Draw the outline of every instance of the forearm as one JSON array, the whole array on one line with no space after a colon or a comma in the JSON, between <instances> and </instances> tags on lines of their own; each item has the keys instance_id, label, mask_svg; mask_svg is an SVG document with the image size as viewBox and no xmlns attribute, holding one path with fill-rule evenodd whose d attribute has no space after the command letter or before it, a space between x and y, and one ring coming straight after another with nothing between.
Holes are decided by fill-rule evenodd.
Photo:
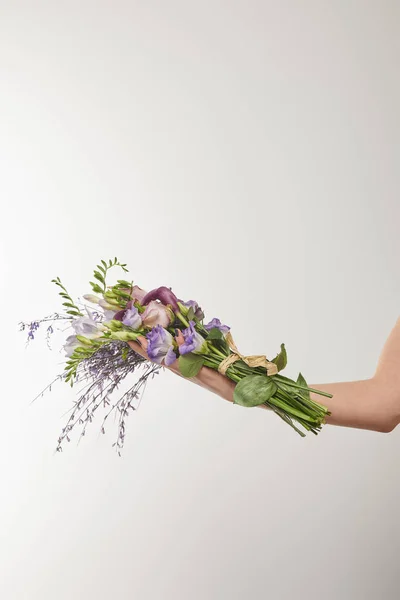
<instances>
[{"instance_id":1,"label":"forearm","mask_svg":"<svg viewBox=\"0 0 400 600\"><path fill-rule=\"evenodd\" d=\"M326 420L327 424L385 432L393 430L399 422L399 412L400 398L393 394L391 388L374 377L368 380L328 384L315 384L310 387L333 394L333 398L323 398L315 394L311 394L312 399L325 405L332 414Z\"/></svg>"},{"instance_id":2,"label":"forearm","mask_svg":"<svg viewBox=\"0 0 400 600\"><path fill-rule=\"evenodd\" d=\"M387 432L392 430L400 423L400 319L398 319L387 340L381 353L375 375L369 380L329 384L315 384L310 387L333 394L333 399L323 399L315 394L311 394L313 399L324 404L329 408L331 415L327 420L329 424Z\"/></svg>"}]
</instances>

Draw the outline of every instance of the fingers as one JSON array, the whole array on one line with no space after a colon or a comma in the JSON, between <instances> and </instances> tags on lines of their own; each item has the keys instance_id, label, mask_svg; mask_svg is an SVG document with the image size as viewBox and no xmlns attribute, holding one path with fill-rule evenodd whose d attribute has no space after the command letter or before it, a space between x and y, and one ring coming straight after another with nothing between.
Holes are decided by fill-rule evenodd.
<instances>
[{"instance_id":1,"label":"fingers","mask_svg":"<svg viewBox=\"0 0 400 600\"><path fill-rule=\"evenodd\" d=\"M229 379L210 368L206 367L202 367L200 371L196 377L189 379L194 383L214 393L231 402L233 401L233 391L235 387L235 383ZM142 336L136 341L129 341L128 344L131 348L133 350L147 360L150 360L146 351L147 345L147 340ZM183 376L180 371L178 360L177 360L166 368L182 378Z\"/></svg>"},{"instance_id":2,"label":"fingers","mask_svg":"<svg viewBox=\"0 0 400 600\"><path fill-rule=\"evenodd\" d=\"M134 341L129 341L128 344L131 348L133 350L144 358L148 360L149 360L147 353L145 350L138 342Z\"/></svg>"}]
</instances>

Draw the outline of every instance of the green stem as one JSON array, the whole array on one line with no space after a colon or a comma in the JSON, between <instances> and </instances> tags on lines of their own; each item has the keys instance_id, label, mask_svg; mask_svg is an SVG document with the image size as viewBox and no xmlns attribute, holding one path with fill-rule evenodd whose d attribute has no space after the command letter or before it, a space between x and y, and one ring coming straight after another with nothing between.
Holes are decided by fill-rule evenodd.
<instances>
[{"instance_id":1,"label":"green stem","mask_svg":"<svg viewBox=\"0 0 400 600\"><path fill-rule=\"evenodd\" d=\"M178 319L188 328L189 326L189 324L185 318L180 311L179 311L175 313Z\"/></svg>"},{"instance_id":2,"label":"green stem","mask_svg":"<svg viewBox=\"0 0 400 600\"><path fill-rule=\"evenodd\" d=\"M208 344L213 353L224 359L228 357L223 353L223 352L219 350L214 346L213 347L212 342L208 342Z\"/></svg>"},{"instance_id":3,"label":"green stem","mask_svg":"<svg viewBox=\"0 0 400 600\"><path fill-rule=\"evenodd\" d=\"M285 378L279 375L274 375L273 377L279 380L283 380L284 384L286 385L303 391L316 393L325 397L332 398L332 394L318 390L308 387L301 386L297 384L291 380L287 378Z\"/></svg>"}]
</instances>

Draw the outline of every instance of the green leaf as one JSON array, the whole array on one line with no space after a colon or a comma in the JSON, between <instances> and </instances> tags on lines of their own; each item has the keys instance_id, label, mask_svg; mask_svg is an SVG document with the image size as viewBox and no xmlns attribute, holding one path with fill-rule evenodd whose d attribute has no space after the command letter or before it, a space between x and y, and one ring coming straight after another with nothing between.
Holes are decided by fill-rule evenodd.
<instances>
[{"instance_id":1,"label":"green leaf","mask_svg":"<svg viewBox=\"0 0 400 600\"><path fill-rule=\"evenodd\" d=\"M109 268L107 267L107 263L103 260L101 260L101 262L105 269Z\"/></svg>"},{"instance_id":2,"label":"green leaf","mask_svg":"<svg viewBox=\"0 0 400 600\"><path fill-rule=\"evenodd\" d=\"M204 363L204 359L199 355L192 353L188 353L180 356L178 361L181 374L185 377L189 378L193 378L198 374Z\"/></svg>"},{"instance_id":3,"label":"green leaf","mask_svg":"<svg viewBox=\"0 0 400 600\"><path fill-rule=\"evenodd\" d=\"M308 385L305 379L301 373L299 373L299 375L297 379L297 384L302 386L303 387L308 387ZM301 390L297 390L302 393L300 394L310 399L310 393L309 391Z\"/></svg>"},{"instance_id":4,"label":"green leaf","mask_svg":"<svg viewBox=\"0 0 400 600\"><path fill-rule=\"evenodd\" d=\"M187 314L186 319L189 321L194 319L195 312L193 308L194 307L190 307Z\"/></svg>"},{"instance_id":5,"label":"green leaf","mask_svg":"<svg viewBox=\"0 0 400 600\"><path fill-rule=\"evenodd\" d=\"M104 278L101 273L97 272L99 271L94 271L94 277L99 281L104 284Z\"/></svg>"},{"instance_id":6,"label":"green leaf","mask_svg":"<svg viewBox=\"0 0 400 600\"><path fill-rule=\"evenodd\" d=\"M227 356L231 353L229 346L224 337L223 339L216 340L212 340L212 346L214 346L221 351Z\"/></svg>"},{"instance_id":7,"label":"green leaf","mask_svg":"<svg viewBox=\"0 0 400 600\"><path fill-rule=\"evenodd\" d=\"M212 328L209 332L207 338L207 340L220 340L224 338L224 336L222 332L217 328Z\"/></svg>"},{"instance_id":8,"label":"green leaf","mask_svg":"<svg viewBox=\"0 0 400 600\"><path fill-rule=\"evenodd\" d=\"M279 371L283 370L286 367L287 363L287 353L284 344L281 344L281 351L271 362L275 363Z\"/></svg>"},{"instance_id":9,"label":"green leaf","mask_svg":"<svg viewBox=\"0 0 400 600\"><path fill-rule=\"evenodd\" d=\"M83 314L75 310L69 310L65 312L68 314L74 316L80 316Z\"/></svg>"},{"instance_id":10,"label":"green leaf","mask_svg":"<svg viewBox=\"0 0 400 600\"><path fill-rule=\"evenodd\" d=\"M266 402L274 395L278 388L271 377L260 375L249 375L242 379L236 386L234 390L234 403L246 407L254 407L262 404Z\"/></svg>"},{"instance_id":11,"label":"green leaf","mask_svg":"<svg viewBox=\"0 0 400 600\"><path fill-rule=\"evenodd\" d=\"M91 285L94 292L102 294L103 293L103 289L97 284L96 283L90 282L90 286Z\"/></svg>"}]
</instances>

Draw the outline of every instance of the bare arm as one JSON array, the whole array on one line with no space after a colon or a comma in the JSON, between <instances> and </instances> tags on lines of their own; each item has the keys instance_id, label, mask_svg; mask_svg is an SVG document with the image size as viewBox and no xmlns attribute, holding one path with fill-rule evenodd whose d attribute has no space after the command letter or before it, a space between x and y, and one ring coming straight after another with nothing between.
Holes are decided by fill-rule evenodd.
<instances>
[{"instance_id":1,"label":"bare arm","mask_svg":"<svg viewBox=\"0 0 400 600\"><path fill-rule=\"evenodd\" d=\"M331 416L327 419L327 423L341 426L373 430L383 432L391 432L400 422L400 317L386 342L380 357L378 367L374 376L367 380L342 383L324 384L313 384L309 387L332 393L333 399L323 398L322 402L331 411ZM233 403L233 394L235 383L211 369L203 367L198 376L191 381ZM144 348L135 342L129 342L130 346L136 351L148 358ZM176 361L169 369L179 375L179 369ZM314 400L321 402L321 396L311 394ZM263 405L259 408L268 408Z\"/></svg>"},{"instance_id":2,"label":"bare arm","mask_svg":"<svg viewBox=\"0 0 400 600\"><path fill-rule=\"evenodd\" d=\"M332 413L327 422L334 425L366 429L384 432L391 432L400 422L400 317L388 337L381 353L376 371L373 377L367 380L342 383L312 385L311 387L333 394L333 399L323 400ZM320 401L317 395L312 395L313 399Z\"/></svg>"}]
</instances>

